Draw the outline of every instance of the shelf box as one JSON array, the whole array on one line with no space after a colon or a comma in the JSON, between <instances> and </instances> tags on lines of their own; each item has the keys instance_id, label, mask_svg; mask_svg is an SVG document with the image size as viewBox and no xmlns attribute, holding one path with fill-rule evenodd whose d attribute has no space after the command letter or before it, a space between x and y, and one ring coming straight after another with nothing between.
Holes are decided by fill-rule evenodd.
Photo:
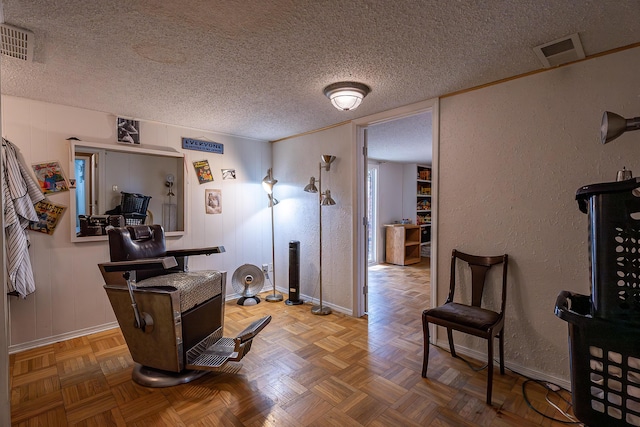
<instances>
[{"instance_id":1,"label":"shelf box","mask_svg":"<svg viewBox=\"0 0 640 427\"><path fill-rule=\"evenodd\" d=\"M406 265L416 263L420 261L421 231L421 227L411 224L395 224L391 225L386 225L386 262L399 265Z\"/></svg>"}]
</instances>

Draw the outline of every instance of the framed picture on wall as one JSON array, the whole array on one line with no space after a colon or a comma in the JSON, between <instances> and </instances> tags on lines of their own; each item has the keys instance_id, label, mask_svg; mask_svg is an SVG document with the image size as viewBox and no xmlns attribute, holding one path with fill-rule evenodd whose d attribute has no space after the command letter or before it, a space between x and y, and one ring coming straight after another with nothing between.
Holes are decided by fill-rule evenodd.
<instances>
[{"instance_id":1,"label":"framed picture on wall","mask_svg":"<svg viewBox=\"0 0 640 427\"><path fill-rule=\"evenodd\" d=\"M236 179L236 173L235 169L222 169L222 176L223 180Z\"/></svg>"},{"instance_id":2,"label":"framed picture on wall","mask_svg":"<svg viewBox=\"0 0 640 427\"><path fill-rule=\"evenodd\" d=\"M197 177L200 185L201 184L214 181L208 161L209 160L205 160L195 161L193 162Z\"/></svg>"},{"instance_id":3,"label":"framed picture on wall","mask_svg":"<svg viewBox=\"0 0 640 427\"><path fill-rule=\"evenodd\" d=\"M55 204L46 200L42 200L35 204L34 207L38 217L38 222L29 222L28 229L50 235L54 233L55 229L64 213L66 209L66 206Z\"/></svg>"},{"instance_id":4,"label":"framed picture on wall","mask_svg":"<svg viewBox=\"0 0 640 427\"><path fill-rule=\"evenodd\" d=\"M221 190L217 189L206 189L205 192L205 204L206 214L222 214L221 195Z\"/></svg>"},{"instance_id":5,"label":"framed picture on wall","mask_svg":"<svg viewBox=\"0 0 640 427\"><path fill-rule=\"evenodd\" d=\"M51 162L46 162L34 164L32 166L37 181L42 191L45 195L69 190L66 178L63 170L59 162L55 161L49 161Z\"/></svg>"},{"instance_id":6,"label":"framed picture on wall","mask_svg":"<svg viewBox=\"0 0 640 427\"><path fill-rule=\"evenodd\" d=\"M121 118L119 116L117 119L117 124L118 142L126 144L140 144L140 140L139 121Z\"/></svg>"}]
</instances>

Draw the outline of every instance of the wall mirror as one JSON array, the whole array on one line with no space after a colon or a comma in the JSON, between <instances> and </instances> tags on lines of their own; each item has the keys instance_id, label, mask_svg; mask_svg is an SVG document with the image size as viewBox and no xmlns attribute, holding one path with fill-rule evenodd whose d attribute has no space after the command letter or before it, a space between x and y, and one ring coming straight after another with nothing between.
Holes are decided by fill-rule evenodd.
<instances>
[{"instance_id":1,"label":"wall mirror","mask_svg":"<svg viewBox=\"0 0 640 427\"><path fill-rule=\"evenodd\" d=\"M71 224L71 241L79 242L107 240L104 230L105 225L122 225L114 222L122 220L121 214L127 224L162 224L168 237L183 235L185 231L185 203L186 185L184 161L184 154L170 148L146 145L107 144L81 141L70 141L70 157L69 178L71 182L70 204L69 209Z\"/></svg>"}]
</instances>

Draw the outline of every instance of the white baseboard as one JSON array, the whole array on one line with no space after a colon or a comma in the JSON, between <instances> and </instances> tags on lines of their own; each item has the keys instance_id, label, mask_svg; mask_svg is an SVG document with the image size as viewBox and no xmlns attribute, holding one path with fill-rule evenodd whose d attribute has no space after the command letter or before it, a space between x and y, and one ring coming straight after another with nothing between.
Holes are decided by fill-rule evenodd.
<instances>
[{"instance_id":1,"label":"white baseboard","mask_svg":"<svg viewBox=\"0 0 640 427\"><path fill-rule=\"evenodd\" d=\"M15 345L11 345L8 350L10 354L16 353L27 350L59 342L92 334L120 327L117 322L111 322L106 324L74 331L67 333L49 337Z\"/></svg>"},{"instance_id":2,"label":"white baseboard","mask_svg":"<svg viewBox=\"0 0 640 427\"><path fill-rule=\"evenodd\" d=\"M106 324L74 331L67 333L27 342L15 345L9 346L9 354L12 354L51 344L58 342L96 333L119 327L118 322L112 322ZM343 307L328 303L323 301L323 305L329 306L332 310L348 315L351 315L351 311ZM318 300L306 295L301 295L302 301L310 302L314 304L319 304ZM237 299L241 297L240 293L225 296L225 301ZM277 289L281 292L285 292L285 290Z\"/></svg>"},{"instance_id":3,"label":"white baseboard","mask_svg":"<svg viewBox=\"0 0 640 427\"><path fill-rule=\"evenodd\" d=\"M523 366L505 359L505 367L514 372L529 378L555 384L567 390L571 390L571 381L564 378L556 377L547 373L543 372ZM455 347L455 352L473 358L479 361L485 361L487 357L486 353L465 347L457 345ZM447 340L437 340L437 346L449 353L449 344Z\"/></svg>"},{"instance_id":4,"label":"white baseboard","mask_svg":"<svg viewBox=\"0 0 640 427\"><path fill-rule=\"evenodd\" d=\"M323 301L323 306L330 307L333 311L337 312L351 316L352 312L351 309L347 309L347 308ZM308 302L314 305L319 305L319 299L306 295L300 295L300 297L304 302Z\"/></svg>"}]
</instances>

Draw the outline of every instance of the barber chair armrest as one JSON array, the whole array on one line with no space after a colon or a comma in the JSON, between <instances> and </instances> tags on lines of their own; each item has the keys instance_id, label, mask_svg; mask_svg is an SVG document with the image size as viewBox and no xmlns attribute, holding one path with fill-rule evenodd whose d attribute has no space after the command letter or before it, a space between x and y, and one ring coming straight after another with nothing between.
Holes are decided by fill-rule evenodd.
<instances>
[{"instance_id":1,"label":"barber chair armrest","mask_svg":"<svg viewBox=\"0 0 640 427\"><path fill-rule=\"evenodd\" d=\"M157 258L151 258L128 261L121 261L102 263L98 265L106 272L120 272L144 270L157 269L168 269L176 267L178 264L174 256L168 256L167 257Z\"/></svg>"},{"instance_id":2,"label":"barber chair armrest","mask_svg":"<svg viewBox=\"0 0 640 427\"><path fill-rule=\"evenodd\" d=\"M214 247L198 248L188 249L184 249L168 250L166 253L167 256L180 257L186 257L194 255L208 255L216 253L224 253L225 251L224 246L216 246Z\"/></svg>"}]
</instances>

